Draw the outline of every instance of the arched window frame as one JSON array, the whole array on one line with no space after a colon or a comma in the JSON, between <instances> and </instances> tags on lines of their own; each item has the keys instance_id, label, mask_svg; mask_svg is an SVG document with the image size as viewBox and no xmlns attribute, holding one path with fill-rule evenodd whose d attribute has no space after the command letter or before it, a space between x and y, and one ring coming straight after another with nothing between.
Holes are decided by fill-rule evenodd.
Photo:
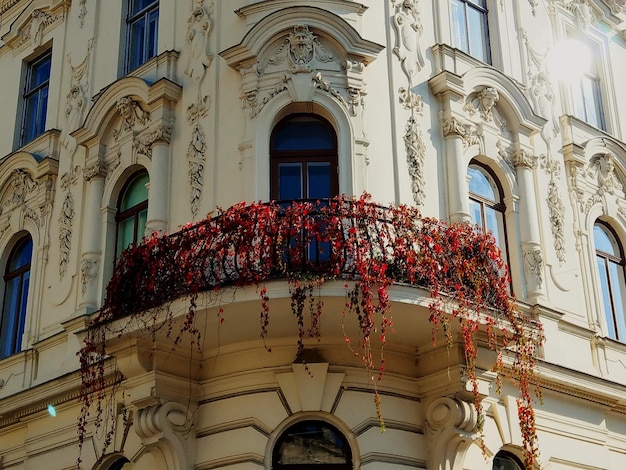
<instances>
[{"instance_id":1,"label":"arched window frame","mask_svg":"<svg viewBox=\"0 0 626 470\"><path fill-rule=\"evenodd\" d=\"M320 115L308 113L292 113L284 117L273 127L270 142L270 198L276 200L280 199L279 194L280 182L279 167L280 163L303 163L303 169L301 176L303 199L308 199L310 194L307 188L308 172L304 170L309 163L322 163L329 162L330 191L328 197L339 195L338 166L338 154L337 133L329 121ZM331 149L317 149L313 148L301 149L280 150L276 149L276 135L279 131L295 121L303 118L317 121L329 130L333 137L333 145Z\"/></svg>"},{"instance_id":2,"label":"arched window frame","mask_svg":"<svg viewBox=\"0 0 626 470\"><path fill-rule=\"evenodd\" d=\"M3 299L0 320L0 359L5 358L22 350L22 339L25 328L28 303L28 295L32 262L33 242L31 235L26 235L19 238L14 244L6 261L3 277ZM24 249L29 249L28 261L12 268L14 260L21 257ZM16 304L10 307L7 303L13 293ZM17 279L17 285L11 288L7 285ZM17 289L16 293L13 289Z\"/></svg>"},{"instance_id":3,"label":"arched window frame","mask_svg":"<svg viewBox=\"0 0 626 470\"><path fill-rule=\"evenodd\" d=\"M623 246L615 230L607 222L597 219L593 227L594 249L598 271L601 305L606 323L607 335L611 338L626 343L626 314L624 310L624 299L626 299L626 261ZM599 241L596 236L596 228L602 231L614 248L613 254L599 248ZM615 305L618 301L621 305Z\"/></svg>"},{"instance_id":4,"label":"arched window frame","mask_svg":"<svg viewBox=\"0 0 626 470\"><path fill-rule=\"evenodd\" d=\"M283 430L274 443L272 451L272 470L278 470L351 470L354 464L353 451L346 435L334 425L325 420L317 418L301 420L293 422ZM290 431L307 423L318 424L332 430L335 436L339 438L347 453L347 462L335 464L309 464L303 463L285 464L279 463L281 445L288 437Z\"/></svg>"},{"instance_id":5,"label":"arched window frame","mask_svg":"<svg viewBox=\"0 0 626 470\"><path fill-rule=\"evenodd\" d=\"M500 450L494 457L492 465L492 470L524 470L524 466L521 460L514 454L505 450Z\"/></svg>"},{"instance_id":6,"label":"arched window frame","mask_svg":"<svg viewBox=\"0 0 626 470\"><path fill-rule=\"evenodd\" d=\"M472 223L477 223L484 232L490 229L486 226L486 220L487 210L491 209L496 212L497 220L498 233L493 234L506 262L510 266L508 254L508 240L506 220L506 206L503 200L503 196L504 192L500 181L489 167L475 160L471 160L468 166L467 172L468 180L468 191L470 203L470 215L472 210L472 202L478 204L481 214L480 224L472 218ZM473 169L479 171L487 180L494 192L495 198L490 199L471 190L471 179L470 170Z\"/></svg>"},{"instance_id":7,"label":"arched window frame","mask_svg":"<svg viewBox=\"0 0 626 470\"><path fill-rule=\"evenodd\" d=\"M149 177L146 170L142 169L132 174L124 184L117 200L115 220L116 227L115 234L116 239L115 246L116 260L121 253L129 244L122 245L120 238L120 229L121 223L131 220L133 220L133 236L130 243L137 243L141 241L144 236L145 229L145 225L147 220L148 200L148 192L146 187L146 198L133 206L122 209L122 205L125 198L136 182L142 178L148 178L146 184L149 184ZM141 231L142 222L144 231ZM142 221L142 213L144 218Z\"/></svg>"}]
</instances>

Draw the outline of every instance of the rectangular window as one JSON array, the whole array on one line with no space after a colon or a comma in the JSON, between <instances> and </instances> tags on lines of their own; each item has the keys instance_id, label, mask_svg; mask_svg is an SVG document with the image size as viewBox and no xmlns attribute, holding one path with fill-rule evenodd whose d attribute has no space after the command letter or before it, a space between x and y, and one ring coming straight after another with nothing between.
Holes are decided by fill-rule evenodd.
<instances>
[{"instance_id":1,"label":"rectangular window","mask_svg":"<svg viewBox=\"0 0 626 470\"><path fill-rule=\"evenodd\" d=\"M575 80L572 85L572 93L574 105L574 112L575 116L591 125L600 129L605 130L605 125L602 104L601 83L598 74L596 61L592 59L587 70L583 72L579 79ZM594 58L598 57L594 49L593 54Z\"/></svg>"},{"instance_id":2,"label":"rectangular window","mask_svg":"<svg viewBox=\"0 0 626 470\"><path fill-rule=\"evenodd\" d=\"M23 98L23 115L20 136L20 146L32 140L44 132L45 128L51 66L51 51L27 64L26 77Z\"/></svg>"},{"instance_id":3,"label":"rectangular window","mask_svg":"<svg viewBox=\"0 0 626 470\"><path fill-rule=\"evenodd\" d=\"M486 6L486 0L451 0L451 8L453 45L459 49L486 63L491 63L488 28L488 12Z\"/></svg>"},{"instance_id":4,"label":"rectangular window","mask_svg":"<svg viewBox=\"0 0 626 470\"><path fill-rule=\"evenodd\" d=\"M127 23L126 73L138 67L157 54L157 49L159 9L159 0L129 0Z\"/></svg>"}]
</instances>

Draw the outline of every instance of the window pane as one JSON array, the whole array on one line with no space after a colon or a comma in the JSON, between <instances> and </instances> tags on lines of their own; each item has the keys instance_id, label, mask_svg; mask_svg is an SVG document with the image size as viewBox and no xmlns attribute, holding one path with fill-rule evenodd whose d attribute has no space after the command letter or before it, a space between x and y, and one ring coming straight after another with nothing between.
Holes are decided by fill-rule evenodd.
<instances>
[{"instance_id":1,"label":"window pane","mask_svg":"<svg viewBox=\"0 0 626 470\"><path fill-rule=\"evenodd\" d=\"M351 462L350 452L342 436L331 426L319 421L305 421L296 424L289 428L281 437L278 443L276 463L280 465L312 465L347 464Z\"/></svg>"},{"instance_id":2,"label":"window pane","mask_svg":"<svg viewBox=\"0 0 626 470\"><path fill-rule=\"evenodd\" d=\"M20 295L19 289L20 287L20 277L12 279L5 284L5 299L3 307L3 312L0 335L0 357L4 358L14 353L13 337L17 324L17 315L20 309L19 303Z\"/></svg>"},{"instance_id":3,"label":"window pane","mask_svg":"<svg viewBox=\"0 0 626 470\"><path fill-rule=\"evenodd\" d=\"M463 2L459 0L452 0L451 9L453 32L453 45L465 52L469 53L467 33L465 17L465 7Z\"/></svg>"},{"instance_id":4,"label":"window pane","mask_svg":"<svg viewBox=\"0 0 626 470\"><path fill-rule=\"evenodd\" d=\"M615 326L615 322L613 316L613 311L611 303L611 298L607 273L607 261L605 258L598 256L597 259L600 281L600 285L603 301L604 310L605 314L609 338L617 338Z\"/></svg>"},{"instance_id":5,"label":"window pane","mask_svg":"<svg viewBox=\"0 0 626 470\"><path fill-rule=\"evenodd\" d=\"M32 255L32 240L29 238L18 247L17 247L12 255L8 265L8 272L14 271L20 268L30 264Z\"/></svg>"},{"instance_id":6,"label":"window pane","mask_svg":"<svg viewBox=\"0 0 626 470\"><path fill-rule=\"evenodd\" d=\"M582 86L585 115L584 118L590 124L596 127L600 127L599 123L598 106L596 92L596 82L588 77L583 77L582 82Z\"/></svg>"},{"instance_id":7,"label":"window pane","mask_svg":"<svg viewBox=\"0 0 626 470\"><path fill-rule=\"evenodd\" d=\"M279 151L288 150L331 150L335 148L335 142L334 133L326 126L322 123L309 117L294 118L276 132L274 143L274 149Z\"/></svg>"},{"instance_id":8,"label":"window pane","mask_svg":"<svg viewBox=\"0 0 626 470\"><path fill-rule=\"evenodd\" d=\"M622 300L622 296L621 289L624 285L623 268L614 262L609 262L609 270L611 291L614 309L617 325L617 338L623 341L626 340L626 326L624 314L624 306Z\"/></svg>"},{"instance_id":9,"label":"window pane","mask_svg":"<svg viewBox=\"0 0 626 470\"><path fill-rule=\"evenodd\" d=\"M147 209L143 210L138 213L137 224L137 240L133 240L136 242L141 241L144 237L146 233L147 213Z\"/></svg>"},{"instance_id":10,"label":"window pane","mask_svg":"<svg viewBox=\"0 0 626 470\"><path fill-rule=\"evenodd\" d=\"M484 226L484 222L482 219L481 205L478 201L470 200L470 210L471 222L475 225L479 225L482 229Z\"/></svg>"},{"instance_id":11,"label":"window pane","mask_svg":"<svg viewBox=\"0 0 626 470\"><path fill-rule=\"evenodd\" d=\"M158 16L158 9L157 11L153 11L149 14L148 25L147 50L147 54L144 58L144 61L156 55L157 47Z\"/></svg>"},{"instance_id":12,"label":"window pane","mask_svg":"<svg viewBox=\"0 0 626 470\"><path fill-rule=\"evenodd\" d=\"M495 202L497 199L492 185L484 173L477 168L469 167L468 170L468 175L470 176L469 185L469 190L473 193Z\"/></svg>"},{"instance_id":13,"label":"window pane","mask_svg":"<svg viewBox=\"0 0 626 470\"><path fill-rule=\"evenodd\" d=\"M318 163L308 163L307 167L308 175L308 197L313 199L324 198L329 198L331 195L331 191L330 172L331 170L329 162L320 162Z\"/></svg>"},{"instance_id":14,"label":"window pane","mask_svg":"<svg viewBox=\"0 0 626 470\"><path fill-rule=\"evenodd\" d=\"M279 199L283 200L288 199L299 199L303 197L302 184L302 163L280 163L278 167L279 169Z\"/></svg>"},{"instance_id":15,"label":"window pane","mask_svg":"<svg viewBox=\"0 0 626 470\"><path fill-rule=\"evenodd\" d=\"M158 0L157 1L153 0L133 0L132 2L131 13L133 14L145 9L153 4L157 4L158 6Z\"/></svg>"},{"instance_id":16,"label":"window pane","mask_svg":"<svg viewBox=\"0 0 626 470\"><path fill-rule=\"evenodd\" d=\"M119 222L118 225L117 251L116 255L119 256L123 250L131 244L134 240L134 219L126 219Z\"/></svg>"},{"instance_id":17,"label":"window pane","mask_svg":"<svg viewBox=\"0 0 626 470\"><path fill-rule=\"evenodd\" d=\"M29 88L32 90L33 89L48 81L50 76L51 62L50 56L48 56L40 61L34 64L31 73L31 79Z\"/></svg>"},{"instance_id":18,"label":"window pane","mask_svg":"<svg viewBox=\"0 0 626 470\"><path fill-rule=\"evenodd\" d=\"M148 192L147 185L149 182L149 177L147 173L142 173L141 175L137 176L124 192L120 209L122 211L129 209L147 200L148 198Z\"/></svg>"},{"instance_id":19,"label":"window pane","mask_svg":"<svg viewBox=\"0 0 626 470\"><path fill-rule=\"evenodd\" d=\"M491 231L496 241L497 246L502 250L501 238L500 229L503 225L500 219L501 214L492 208L489 207L485 209L486 215L486 230Z\"/></svg>"},{"instance_id":20,"label":"window pane","mask_svg":"<svg viewBox=\"0 0 626 470\"><path fill-rule=\"evenodd\" d=\"M614 255L620 255L616 251L613 243L607 232L599 225L594 225L593 233L596 250L601 251L607 254Z\"/></svg>"},{"instance_id":21,"label":"window pane","mask_svg":"<svg viewBox=\"0 0 626 470\"><path fill-rule=\"evenodd\" d=\"M129 66L133 69L144 63L145 49L145 20L143 17L131 25L129 50L130 48L130 55Z\"/></svg>"},{"instance_id":22,"label":"window pane","mask_svg":"<svg viewBox=\"0 0 626 470\"><path fill-rule=\"evenodd\" d=\"M488 62L487 49L487 32L485 28L485 22L484 13L478 10L472 8L468 8L469 48L469 52L476 58L484 62Z\"/></svg>"}]
</instances>

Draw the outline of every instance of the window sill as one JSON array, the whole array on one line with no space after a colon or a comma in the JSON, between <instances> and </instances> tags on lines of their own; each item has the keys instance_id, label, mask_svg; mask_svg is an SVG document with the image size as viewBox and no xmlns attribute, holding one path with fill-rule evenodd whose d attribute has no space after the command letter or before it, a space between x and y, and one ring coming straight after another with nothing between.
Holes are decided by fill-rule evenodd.
<instances>
[{"instance_id":1,"label":"window sill","mask_svg":"<svg viewBox=\"0 0 626 470\"><path fill-rule=\"evenodd\" d=\"M152 84L163 78L165 78L173 82L177 83L176 76L176 66L179 55L177 51L170 50L172 51L166 51L152 58L140 66L127 73L127 76L137 77L145 80L148 84Z\"/></svg>"}]
</instances>

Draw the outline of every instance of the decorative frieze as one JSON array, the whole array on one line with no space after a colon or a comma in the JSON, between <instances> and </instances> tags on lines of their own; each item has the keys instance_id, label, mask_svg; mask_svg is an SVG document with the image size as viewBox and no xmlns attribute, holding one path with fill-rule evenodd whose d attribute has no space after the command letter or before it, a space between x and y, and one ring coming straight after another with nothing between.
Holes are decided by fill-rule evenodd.
<instances>
[{"instance_id":1,"label":"decorative frieze","mask_svg":"<svg viewBox=\"0 0 626 470\"><path fill-rule=\"evenodd\" d=\"M402 69L409 81L410 88L414 82L414 78L419 71L424 67L425 63L421 45L421 39L423 32L423 28L420 17L417 0L391 0L395 10L393 18L393 23L396 39L393 51L400 61Z\"/></svg>"}]
</instances>

